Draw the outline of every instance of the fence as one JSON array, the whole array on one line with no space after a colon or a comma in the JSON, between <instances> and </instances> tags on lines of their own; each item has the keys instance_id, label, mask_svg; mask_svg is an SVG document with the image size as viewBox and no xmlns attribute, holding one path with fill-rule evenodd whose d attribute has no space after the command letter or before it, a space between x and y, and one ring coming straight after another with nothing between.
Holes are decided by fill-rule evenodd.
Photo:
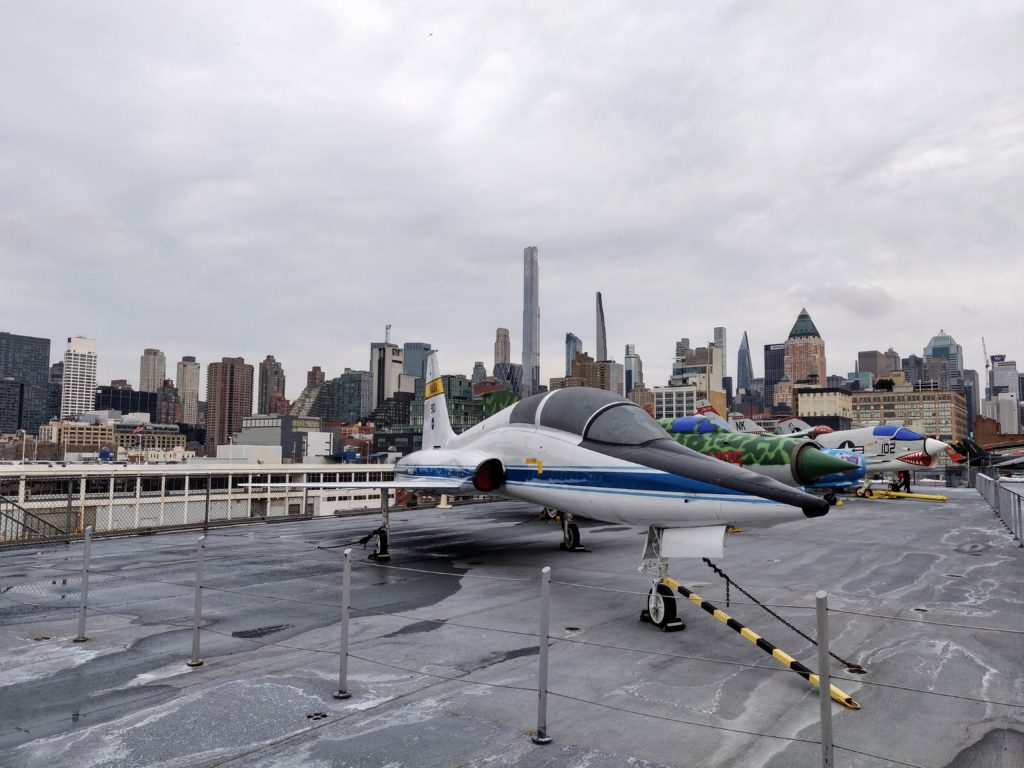
<instances>
[{"instance_id":1,"label":"fence","mask_svg":"<svg viewBox=\"0 0 1024 768\"><path fill-rule=\"evenodd\" d=\"M534 741L540 744L559 737L557 713L549 733L547 703L550 696L556 710L567 701L613 712L622 716L659 720L689 727L823 749L827 741L735 727L727 722L705 722L670 712L639 711L607 698L597 700L560 673L556 662L551 682L547 682L546 647L570 644L581 651L635 660L640 655L660 657L659 665L682 659L689 665L726 665L769 673L789 674L785 669L700 655L607 642L576 635L551 636L547 630L548 593L562 606L578 604L581 592L646 596L645 592L549 579L550 568L535 578L444 572L350 559L347 553L307 550L305 561L323 584L297 598L284 595L271 583L272 567L262 561L245 562L232 556L229 548L209 552L205 536L187 557L180 545L164 552L149 552L146 560L169 558L159 563L130 568L106 558L101 568L91 566L87 536L80 568L52 567L54 574L62 574L60 587L5 592L0 598L20 605L25 612L66 610L69 621L78 612L77 642L88 640L86 615L101 614L142 621L147 625L182 629L180 660L192 666L204 666L200 643L215 640L218 646L206 664L216 664L216 658L256 648L287 650L325 658L338 673L338 685L324 691L325 697L360 697L360 685L349 680L349 660L426 679L499 689L516 698L514 727L525 729L535 722L523 694L538 702ZM377 644L372 633L359 633L355 643L349 637L349 611L354 623L383 620L401 625L428 623L464 638L468 632L478 647L498 654L527 645L537 646L538 666L503 672L499 679L484 679L473 671L445 674L437 658L417 658L414 645L400 653L388 644ZM486 589L489 599L502 590L511 606L537 606L531 621L525 612L485 623L427 616L413 608L406 611L380 609L372 591L387 572L406 578L451 578ZM262 601L283 604L317 630L297 631L307 642L270 640L266 635L293 625L255 629L236 623ZM870 689L910 692L920 697L972 701L1022 712L1024 704L972 697L961 691L911 688L868 679L832 675L832 681L856 682ZM971 633L1012 631L828 608L829 613L873 618L886 623L903 621L962 629ZM867 757L886 765L915 765L848 744L834 744L835 750ZM147 585L161 593L142 606L122 598L131 585ZM818 611L819 627L828 625L820 598L817 604L770 606L805 613L802 619L813 625L812 612ZM355 570L365 591L359 600L351 598L349 567ZM202 611L202 594L217 597L219 609ZM245 574L258 574L265 588L243 586ZM181 605L169 612L151 607L164 600L176 600ZM225 607L230 600L246 606L238 612ZM608 658L594 658L593 669L603 668ZM155 618L141 617L146 610L156 610ZM184 617L191 612L194 595L195 616L190 620ZM536 604L522 598L543 596ZM58 593L62 601L47 601ZM863 745L873 743L868 733Z\"/></svg>"},{"instance_id":2,"label":"fence","mask_svg":"<svg viewBox=\"0 0 1024 768\"><path fill-rule=\"evenodd\" d=\"M78 474L10 470L0 475L0 546L27 542L64 541L79 538L88 526L98 534L117 534L138 531L165 530L265 520L307 518L332 515L352 510L379 507L380 489L355 490L251 487L258 483L345 482L387 481L394 478L391 466L349 465L316 472L300 465L260 472L244 469L210 471L182 466L129 467L123 469L90 467Z\"/></svg>"},{"instance_id":3,"label":"fence","mask_svg":"<svg viewBox=\"0 0 1024 768\"><path fill-rule=\"evenodd\" d=\"M1024 481L1006 478L995 478L980 474L976 477L976 487L992 509L1016 540L1021 542L1019 546L1024 547L1024 498Z\"/></svg>"}]
</instances>

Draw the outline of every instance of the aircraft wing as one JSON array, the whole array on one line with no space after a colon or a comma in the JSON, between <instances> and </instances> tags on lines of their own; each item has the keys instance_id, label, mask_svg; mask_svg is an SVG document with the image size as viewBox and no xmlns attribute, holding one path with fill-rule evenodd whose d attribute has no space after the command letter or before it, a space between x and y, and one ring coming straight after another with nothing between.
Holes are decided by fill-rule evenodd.
<instances>
[{"instance_id":1,"label":"aircraft wing","mask_svg":"<svg viewBox=\"0 0 1024 768\"><path fill-rule=\"evenodd\" d=\"M307 489L395 489L400 490L449 492L465 487L465 481L454 478L432 477L418 477L400 481L362 482L330 482L260 483L256 482L241 484L237 487L274 490Z\"/></svg>"}]
</instances>

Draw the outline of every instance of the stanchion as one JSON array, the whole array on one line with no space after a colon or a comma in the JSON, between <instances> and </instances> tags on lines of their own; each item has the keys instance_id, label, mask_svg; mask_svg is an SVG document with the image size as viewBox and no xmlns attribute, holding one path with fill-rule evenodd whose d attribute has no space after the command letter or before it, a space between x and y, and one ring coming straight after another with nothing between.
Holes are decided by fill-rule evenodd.
<instances>
[{"instance_id":1,"label":"stanchion","mask_svg":"<svg viewBox=\"0 0 1024 768\"><path fill-rule=\"evenodd\" d=\"M192 653L191 659L187 662L187 666L194 667L200 666L204 663L200 656L200 628L202 617L202 589L205 541L205 535L197 540L197 552L194 609L193 626Z\"/></svg>"},{"instance_id":2,"label":"stanchion","mask_svg":"<svg viewBox=\"0 0 1024 768\"><path fill-rule=\"evenodd\" d=\"M541 615L539 641L538 715L536 733L532 737L532 741L536 744L548 744L552 742L552 738L547 734L547 687L548 665L549 621L550 597L550 567L546 566L541 571Z\"/></svg>"},{"instance_id":3,"label":"stanchion","mask_svg":"<svg viewBox=\"0 0 1024 768\"><path fill-rule=\"evenodd\" d=\"M449 503L448 494L441 494L439 502L437 506L438 509L450 509L452 505Z\"/></svg>"},{"instance_id":4,"label":"stanchion","mask_svg":"<svg viewBox=\"0 0 1024 768\"><path fill-rule=\"evenodd\" d=\"M827 604L827 595L825 591L817 591L816 596L817 620L817 639L819 675L819 696L821 719L821 732L822 764L823 768L833 768L834 762L832 734L831 697L824 694L831 689L829 665L829 642Z\"/></svg>"},{"instance_id":5,"label":"stanchion","mask_svg":"<svg viewBox=\"0 0 1024 768\"><path fill-rule=\"evenodd\" d=\"M84 532L84 545L82 567L80 598L80 610L79 614L77 635L72 642L80 643L88 640L85 634L86 628L87 605L88 601L88 578L91 553L91 544L92 526L87 526Z\"/></svg>"},{"instance_id":6,"label":"stanchion","mask_svg":"<svg viewBox=\"0 0 1024 768\"><path fill-rule=\"evenodd\" d=\"M343 553L343 579L341 621L340 654L340 662L338 690L333 696L337 699L347 699L352 697L347 685L348 667L349 619L350 591L350 566L351 548L346 548Z\"/></svg>"}]
</instances>

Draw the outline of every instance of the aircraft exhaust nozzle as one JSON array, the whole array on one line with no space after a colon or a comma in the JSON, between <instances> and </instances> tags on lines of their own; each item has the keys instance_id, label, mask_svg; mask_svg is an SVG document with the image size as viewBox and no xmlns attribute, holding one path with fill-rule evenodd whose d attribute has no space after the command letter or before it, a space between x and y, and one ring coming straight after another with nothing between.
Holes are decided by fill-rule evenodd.
<instances>
[{"instance_id":1,"label":"aircraft exhaust nozzle","mask_svg":"<svg viewBox=\"0 0 1024 768\"><path fill-rule=\"evenodd\" d=\"M803 442L795 449L792 461L794 480L803 485L813 484L823 477L834 474L851 471L857 471L859 466L823 452L815 443Z\"/></svg>"},{"instance_id":2,"label":"aircraft exhaust nozzle","mask_svg":"<svg viewBox=\"0 0 1024 768\"><path fill-rule=\"evenodd\" d=\"M733 464L699 453L682 445L667 436L664 440L656 440L640 445L612 444L589 440L583 440L582 447L626 461L659 470L708 485L710 493L723 488L747 495L755 496L802 509L806 517L824 516L829 510L829 504L823 499Z\"/></svg>"}]
</instances>

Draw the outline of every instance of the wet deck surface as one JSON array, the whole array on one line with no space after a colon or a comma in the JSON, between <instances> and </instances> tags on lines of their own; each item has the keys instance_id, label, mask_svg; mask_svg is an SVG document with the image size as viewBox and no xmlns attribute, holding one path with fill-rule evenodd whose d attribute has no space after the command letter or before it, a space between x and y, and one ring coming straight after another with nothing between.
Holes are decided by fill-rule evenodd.
<instances>
[{"instance_id":1,"label":"wet deck surface","mask_svg":"<svg viewBox=\"0 0 1024 768\"><path fill-rule=\"evenodd\" d=\"M686 631L666 635L637 620L650 579L636 571L645 531L601 524L582 527L587 553L559 552L557 525L538 519L536 506L505 502L393 513L393 569L371 565L358 545L354 552L349 700L333 699L337 687L341 548L377 526L373 516L215 529L207 538L201 668L189 668L196 532L101 540L93 543L88 642L75 645L81 544L0 553L0 765L327 766L786 766L819 764L818 697L807 683L690 603L681 606ZM860 712L833 705L837 766L1020 766L1024 759L1024 553L975 491L956 489L946 504L853 499L824 518L731 535L720 565L738 583L811 635L814 630L813 594L828 590L833 651L868 670L860 677L833 663L834 683L861 702ZM535 746L539 570L547 564L553 571L548 730L554 743ZM733 590L731 614L812 668L817 668L815 647ZM724 609L725 583L702 563L690 560L673 563L672 576Z\"/></svg>"}]
</instances>

